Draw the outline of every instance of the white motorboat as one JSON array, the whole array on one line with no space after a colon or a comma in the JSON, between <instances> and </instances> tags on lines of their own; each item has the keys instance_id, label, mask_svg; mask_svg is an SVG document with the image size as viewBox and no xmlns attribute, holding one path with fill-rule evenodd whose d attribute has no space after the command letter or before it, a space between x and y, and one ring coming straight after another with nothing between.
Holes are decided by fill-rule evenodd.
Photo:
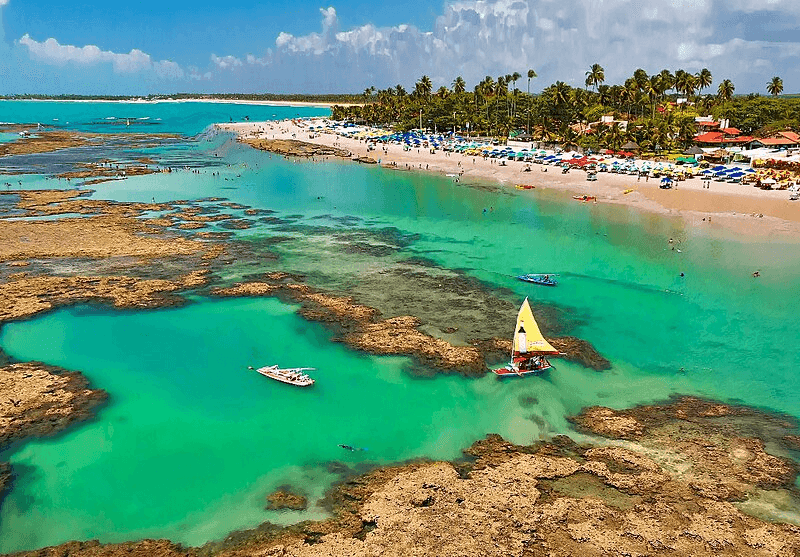
<instances>
[{"instance_id":1,"label":"white motorboat","mask_svg":"<svg viewBox=\"0 0 800 557\"><path fill-rule=\"evenodd\" d=\"M294 368L280 368L276 365L259 368L256 370L259 374L287 384L304 387L311 386L316 382L309 376L303 371L314 370L315 368L306 367Z\"/></svg>"}]
</instances>

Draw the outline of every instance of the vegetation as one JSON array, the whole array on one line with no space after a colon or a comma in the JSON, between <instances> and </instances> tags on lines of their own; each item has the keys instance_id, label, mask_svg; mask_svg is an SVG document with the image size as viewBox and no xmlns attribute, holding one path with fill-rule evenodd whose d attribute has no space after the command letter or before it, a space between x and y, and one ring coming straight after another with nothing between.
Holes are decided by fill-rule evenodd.
<instances>
[{"instance_id":1,"label":"vegetation","mask_svg":"<svg viewBox=\"0 0 800 557\"><path fill-rule=\"evenodd\" d=\"M461 76L454 78L451 89L443 86L433 92L430 78L424 75L409 94L401 85L383 90L371 88L366 91L359 106L333 106L333 117L404 130L423 128L439 131L456 131L462 134L504 138L510 135L529 134L532 139L594 149L606 148L617 149L629 141L634 141L644 149L655 151L686 148L697 133L696 116L728 117L731 126L739 128L742 132L756 135L774 130L800 127L800 99L780 96L783 90L782 80L776 76L767 86L772 98L756 95L734 96L735 86L730 79L721 80L715 95L711 89L713 78L708 68L693 74L680 69L674 72L666 69L652 76L639 68L621 84L606 85L604 67L594 63L585 74L585 88L574 88L559 80L536 95L530 93L530 81L538 76L534 70L528 70L526 92L516 88L520 73L483 78L470 92ZM589 124L599 122L602 116L611 116L610 122L592 125L590 132L584 133Z\"/></svg>"}]
</instances>

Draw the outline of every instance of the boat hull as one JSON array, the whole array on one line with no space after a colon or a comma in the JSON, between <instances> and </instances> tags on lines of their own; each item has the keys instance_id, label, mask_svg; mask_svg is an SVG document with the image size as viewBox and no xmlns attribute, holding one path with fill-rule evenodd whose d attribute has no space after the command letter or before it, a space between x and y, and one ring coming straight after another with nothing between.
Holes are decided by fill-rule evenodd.
<instances>
[{"instance_id":1,"label":"boat hull","mask_svg":"<svg viewBox=\"0 0 800 557\"><path fill-rule=\"evenodd\" d=\"M315 380L305 375L295 374L299 376L294 377L285 375L281 371L271 367L266 367L264 368L260 368L256 370L261 375L280 382L282 383L300 387L309 387L314 385Z\"/></svg>"},{"instance_id":2,"label":"boat hull","mask_svg":"<svg viewBox=\"0 0 800 557\"><path fill-rule=\"evenodd\" d=\"M520 280L526 282L544 286L555 286L558 284L556 280L550 279L546 280L543 278L536 277L536 276L523 275L516 277Z\"/></svg>"},{"instance_id":3,"label":"boat hull","mask_svg":"<svg viewBox=\"0 0 800 557\"><path fill-rule=\"evenodd\" d=\"M521 377L531 375L539 375L552 368L552 364L547 366L531 370L517 370L507 367L491 370L494 374L501 378L508 377Z\"/></svg>"}]
</instances>

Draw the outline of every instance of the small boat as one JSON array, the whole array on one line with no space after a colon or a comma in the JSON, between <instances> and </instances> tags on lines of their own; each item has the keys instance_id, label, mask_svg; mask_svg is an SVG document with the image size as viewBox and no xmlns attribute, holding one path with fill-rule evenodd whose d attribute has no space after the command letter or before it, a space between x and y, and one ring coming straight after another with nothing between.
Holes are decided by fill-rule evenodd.
<instances>
[{"instance_id":1,"label":"small boat","mask_svg":"<svg viewBox=\"0 0 800 557\"><path fill-rule=\"evenodd\" d=\"M516 189L521 190L526 190L535 189L535 186L531 185L516 185Z\"/></svg>"},{"instance_id":2,"label":"small boat","mask_svg":"<svg viewBox=\"0 0 800 557\"><path fill-rule=\"evenodd\" d=\"M527 298L526 297L520 309L517 319L513 340L511 360L505 367L492 370L498 377L521 376L541 373L553 367L547 359L547 355L560 355L559 351L554 348L543 336L535 320Z\"/></svg>"},{"instance_id":3,"label":"small boat","mask_svg":"<svg viewBox=\"0 0 800 557\"><path fill-rule=\"evenodd\" d=\"M626 195L634 191L633 189L627 189L623 191L623 194Z\"/></svg>"},{"instance_id":4,"label":"small boat","mask_svg":"<svg viewBox=\"0 0 800 557\"><path fill-rule=\"evenodd\" d=\"M597 201L597 197L595 196L583 195L575 195L574 194L573 199L585 202L590 201Z\"/></svg>"},{"instance_id":5,"label":"small boat","mask_svg":"<svg viewBox=\"0 0 800 557\"><path fill-rule=\"evenodd\" d=\"M555 276L551 274L527 274L525 275L521 275L517 277L520 280L545 286L555 286L558 284L556 280L551 277Z\"/></svg>"},{"instance_id":6,"label":"small boat","mask_svg":"<svg viewBox=\"0 0 800 557\"><path fill-rule=\"evenodd\" d=\"M304 367L298 368L288 368L282 369L276 365L259 368L256 371L260 374L284 383L303 387L312 386L316 381L303 372L309 370L314 370L315 368Z\"/></svg>"}]
</instances>

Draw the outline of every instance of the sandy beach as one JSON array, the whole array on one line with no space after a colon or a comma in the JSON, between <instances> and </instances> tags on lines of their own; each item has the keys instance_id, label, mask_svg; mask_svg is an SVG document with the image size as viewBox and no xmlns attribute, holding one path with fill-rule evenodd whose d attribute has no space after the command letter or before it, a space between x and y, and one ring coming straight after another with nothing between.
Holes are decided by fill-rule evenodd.
<instances>
[{"instance_id":1,"label":"sandy beach","mask_svg":"<svg viewBox=\"0 0 800 557\"><path fill-rule=\"evenodd\" d=\"M675 189L659 189L658 180L620 174L598 173L596 182L587 182L585 172L575 169L564 175L559 167L508 161L503 166L498 159L487 159L442 151L431 152L425 148L406 150L400 145L382 145L370 151L366 141L344 137L331 133L309 132L308 126L322 124L321 118L300 121L254 122L219 124L220 129L236 133L240 138L291 139L348 150L356 157L370 157L386 168L432 172L447 175L462 182L489 180L511 187L518 185L533 185L535 189L519 193L537 196L537 190L547 189L560 190L565 193L596 196L599 203L615 203L661 214L680 216L689 223L715 228L722 228L753 237L779 237L784 239L800 234L800 202L791 202L787 191L762 190L749 185L712 181L709 189L704 189L702 180L696 178L679 182ZM523 171L529 165L531 172Z\"/></svg>"}]
</instances>

